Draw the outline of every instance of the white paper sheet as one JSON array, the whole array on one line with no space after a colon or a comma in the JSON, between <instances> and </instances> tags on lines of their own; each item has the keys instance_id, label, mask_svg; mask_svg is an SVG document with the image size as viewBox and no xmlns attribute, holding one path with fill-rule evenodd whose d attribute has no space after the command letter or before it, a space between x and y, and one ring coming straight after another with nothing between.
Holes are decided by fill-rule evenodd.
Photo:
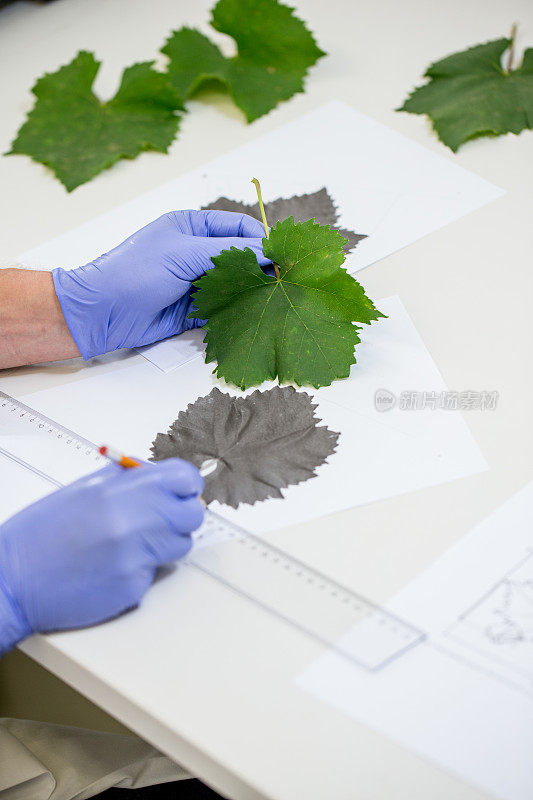
<instances>
[{"instance_id":1,"label":"white paper sheet","mask_svg":"<svg viewBox=\"0 0 533 800\"><path fill-rule=\"evenodd\" d=\"M203 343L204 334L202 330L196 329L171 337L160 342L138 348L137 351L158 368L164 372L168 372L184 365L195 359L204 357L205 347Z\"/></svg>"},{"instance_id":2,"label":"white paper sheet","mask_svg":"<svg viewBox=\"0 0 533 800\"><path fill-rule=\"evenodd\" d=\"M321 516L339 510L454 479L486 469L486 463L459 411L445 410L405 411L398 407L383 413L374 408L375 391L384 387L399 395L403 390L445 391L445 384L399 298L394 297L380 301L377 306L389 317L371 325L363 332L364 340L358 347L358 364L353 367L350 378L312 393L318 404L317 414L330 428L341 433L337 450L318 471L317 477L284 491L285 500L273 499L252 506L242 505L236 510L215 503L211 506L254 532L265 532ZM181 410L201 396L207 395L214 386L233 394L239 393L212 375L212 365L205 364L203 359L194 359L177 370L164 373L130 352L119 358L107 357L75 370L68 384L20 397L22 401L93 442L107 442L127 452L146 458L150 456L150 447L158 432L166 432Z\"/></svg>"},{"instance_id":3,"label":"white paper sheet","mask_svg":"<svg viewBox=\"0 0 533 800\"><path fill-rule=\"evenodd\" d=\"M503 190L456 165L449 159L437 155L338 101L333 101L193 171L135 199L20 257L21 265L49 270L50 265L68 268L83 264L118 244L133 232L164 212L182 208L198 208L222 196L246 202L256 202L255 190L250 182L253 175L261 178L264 200L312 192L326 186L340 213L340 224L367 236L348 257L346 265L351 273L363 268L502 195ZM182 364L180 353L172 363L172 350L162 344L143 352L153 363Z\"/></svg>"},{"instance_id":4,"label":"white paper sheet","mask_svg":"<svg viewBox=\"0 0 533 800\"><path fill-rule=\"evenodd\" d=\"M533 490L532 482L470 533L387 604L387 608L428 633L426 641L374 674L356 667L330 652L325 654L295 680L298 686L356 719L394 739L491 794L505 800L531 800L533 793Z\"/></svg>"}]
</instances>

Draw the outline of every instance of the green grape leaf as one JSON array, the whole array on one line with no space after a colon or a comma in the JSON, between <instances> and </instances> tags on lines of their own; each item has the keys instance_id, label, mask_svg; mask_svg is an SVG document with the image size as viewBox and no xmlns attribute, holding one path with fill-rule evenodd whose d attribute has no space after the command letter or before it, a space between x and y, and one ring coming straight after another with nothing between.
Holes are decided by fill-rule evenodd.
<instances>
[{"instance_id":1,"label":"green grape leaf","mask_svg":"<svg viewBox=\"0 0 533 800\"><path fill-rule=\"evenodd\" d=\"M454 54L430 65L425 74L429 82L413 91L398 111L428 115L440 140L455 152L466 141L483 136L497 136L510 132L517 134L533 126L533 48L525 50L521 67L514 70L505 70L501 63L503 54L512 44L512 39L502 38Z\"/></svg>"},{"instance_id":2,"label":"green grape leaf","mask_svg":"<svg viewBox=\"0 0 533 800\"><path fill-rule=\"evenodd\" d=\"M232 94L235 102L244 113L249 122L267 113L280 102L304 90L303 81L309 68L325 54L317 45L313 36L291 8L274 0L219 0L212 11L212 24L215 29L232 37L237 44L238 55L227 59L207 37L193 29L183 28L173 33L161 50L169 57L168 74L169 80L183 98L190 97L206 81L218 81Z\"/></svg>"},{"instance_id":3,"label":"green grape leaf","mask_svg":"<svg viewBox=\"0 0 533 800\"><path fill-rule=\"evenodd\" d=\"M151 68L152 62L137 63L125 69L116 96L103 104L91 90L100 65L92 53L81 51L72 61L55 72L46 74L37 81L32 90L37 99L33 109L19 131L9 154L26 154L36 161L49 166L69 192L86 182L122 158L134 158L143 150L167 151L178 130L179 118L175 112L182 108L180 97L164 76Z\"/></svg>"},{"instance_id":4,"label":"green grape leaf","mask_svg":"<svg viewBox=\"0 0 533 800\"><path fill-rule=\"evenodd\" d=\"M259 384L268 379L318 387L331 384L334 379L347 377L355 360L354 347L359 341L359 323L368 323L383 316L374 306L359 283L342 268L346 240L329 226L320 226L313 220L295 223L292 216L272 227L269 239L263 239L264 255L279 266L280 279L263 272L252 250L232 248L211 259L216 266L196 283L195 308L191 315L205 319L206 362L217 361L216 374L242 389Z\"/></svg>"}]
</instances>

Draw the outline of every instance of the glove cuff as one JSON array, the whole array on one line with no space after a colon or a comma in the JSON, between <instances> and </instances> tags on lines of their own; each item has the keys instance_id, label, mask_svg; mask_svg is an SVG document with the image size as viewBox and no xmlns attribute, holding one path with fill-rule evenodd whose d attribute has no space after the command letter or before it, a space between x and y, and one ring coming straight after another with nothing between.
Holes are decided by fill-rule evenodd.
<instances>
[{"instance_id":1,"label":"glove cuff","mask_svg":"<svg viewBox=\"0 0 533 800\"><path fill-rule=\"evenodd\" d=\"M0 658L24 639L32 634L33 632L28 622L24 617L15 599L11 593L8 587L0 566Z\"/></svg>"},{"instance_id":2,"label":"glove cuff","mask_svg":"<svg viewBox=\"0 0 533 800\"><path fill-rule=\"evenodd\" d=\"M98 290L89 286L85 273L88 267L81 267L71 270L57 268L52 271L54 288L70 333L84 360L107 353L107 333L109 318L109 311L106 301Z\"/></svg>"}]
</instances>

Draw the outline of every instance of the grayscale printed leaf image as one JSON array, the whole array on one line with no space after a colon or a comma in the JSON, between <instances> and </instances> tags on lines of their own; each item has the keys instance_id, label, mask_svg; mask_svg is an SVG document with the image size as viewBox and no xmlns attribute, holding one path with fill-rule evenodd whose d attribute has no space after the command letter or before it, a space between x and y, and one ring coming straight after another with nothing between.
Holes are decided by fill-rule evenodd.
<instances>
[{"instance_id":1,"label":"grayscale printed leaf image","mask_svg":"<svg viewBox=\"0 0 533 800\"><path fill-rule=\"evenodd\" d=\"M257 390L245 397L234 397L215 388L206 396L200 398L181 411L166 433L158 433L152 447L152 462L172 457L180 457L200 466L213 459L217 466L205 479L204 499L208 504L214 500L236 508L242 503L251 504L271 498L283 498L282 489L311 479L336 449L339 433L329 430L315 415L316 406L309 394L296 390L292 387L276 387L263 392Z\"/></svg>"},{"instance_id":2,"label":"grayscale printed leaf image","mask_svg":"<svg viewBox=\"0 0 533 800\"><path fill-rule=\"evenodd\" d=\"M292 216L295 222L313 219L320 225L329 225L349 241L344 248L345 253L352 251L362 239L368 238L366 234L355 232L338 226L339 213L332 198L325 187L315 192L286 198L281 197L264 204L266 216L271 226ZM203 207L203 210L208 209L222 210L248 214L256 218L261 219L259 203L249 204L233 200L226 197L219 197L218 199Z\"/></svg>"}]
</instances>

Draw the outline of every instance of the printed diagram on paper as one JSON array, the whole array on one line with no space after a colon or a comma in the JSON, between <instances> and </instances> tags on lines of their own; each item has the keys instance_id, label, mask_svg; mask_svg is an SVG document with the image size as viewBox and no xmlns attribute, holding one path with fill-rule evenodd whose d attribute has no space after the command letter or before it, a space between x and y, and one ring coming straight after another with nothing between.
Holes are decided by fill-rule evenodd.
<instances>
[{"instance_id":1,"label":"printed diagram on paper","mask_svg":"<svg viewBox=\"0 0 533 800\"><path fill-rule=\"evenodd\" d=\"M523 687L533 693L533 549L529 549L525 557L494 585L443 634L452 643L458 644L470 650L469 657L484 668L489 667L494 674L512 682L521 677Z\"/></svg>"},{"instance_id":2,"label":"printed diagram on paper","mask_svg":"<svg viewBox=\"0 0 533 800\"><path fill-rule=\"evenodd\" d=\"M530 800L533 781L533 553L533 483L529 484L470 532L386 604L386 608L426 633L428 638L402 654L378 672L370 673L350 666L331 651L320 657L296 678L296 685L358 720L396 740L497 797L507 800Z\"/></svg>"}]
</instances>

